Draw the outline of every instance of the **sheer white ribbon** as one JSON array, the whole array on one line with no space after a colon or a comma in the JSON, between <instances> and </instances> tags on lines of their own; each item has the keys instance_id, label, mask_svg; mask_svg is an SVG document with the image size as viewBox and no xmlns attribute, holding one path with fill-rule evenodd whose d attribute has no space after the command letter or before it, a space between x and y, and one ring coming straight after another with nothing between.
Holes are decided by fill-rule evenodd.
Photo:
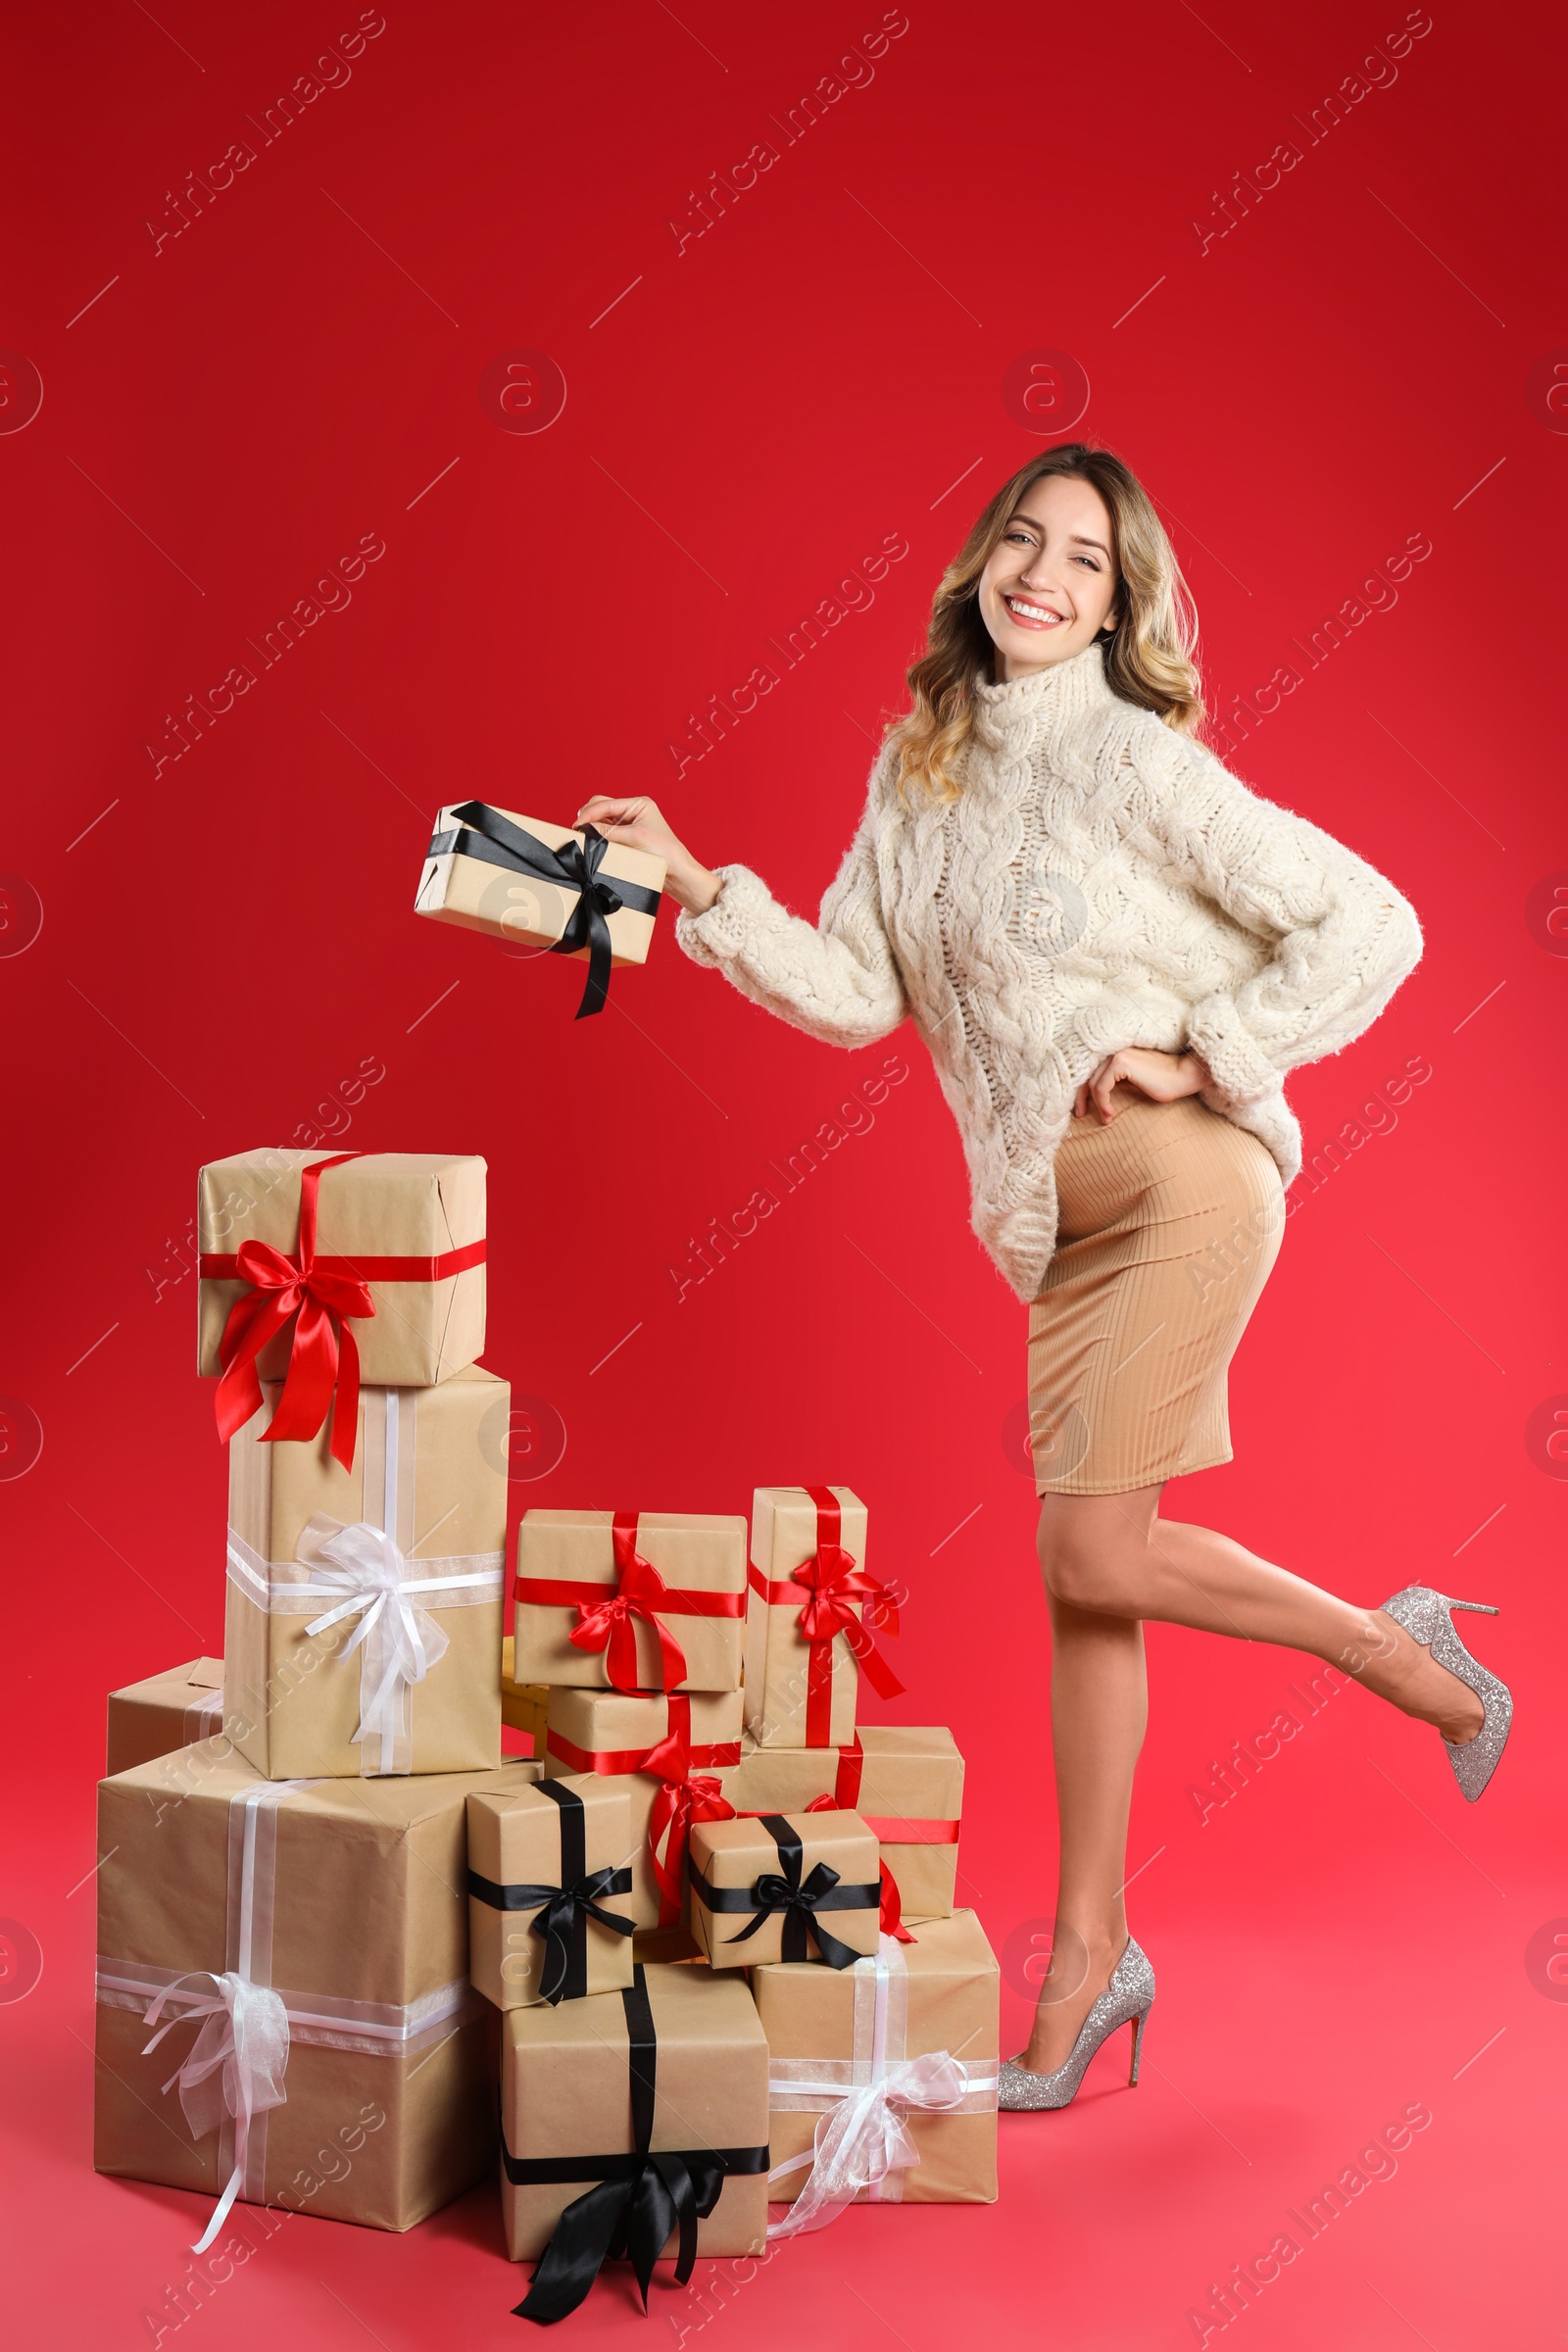
<instances>
[{"instance_id":1,"label":"sheer white ribbon","mask_svg":"<svg viewBox=\"0 0 1568 2352\"><path fill-rule=\"evenodd\" d=\"M352 1737L356 1743L379 1741L379 1770L385 1774L398 1769L398 1749L410 1740L409 1692L447 1652L450 1639L426 1609L410 1596L473 1588L500 1589L500 1569L479 1569L452 1576L418 1577L390 1534L364 1521L346 1527L319 1513L303 1530L297 1555L312 1581L288 1587L289 1594L335 1601L306 1626L312 1637L356 1614L361 1621L339 1655L345 1660L363 1645L359 1725Z\"/></svg>"},{"instance_id":2,"label":"sheer white ribbon","mask_svg":"<svg viewBox=\"0 0 1568 2352\"><path fill-rule=\"evenodd\" d=\"M178 1978L159 1992L146 2010L144 2022L153 2027L172 1994L181 2003L143 2047L147 2056L173 2027L199 2015L204 2022L182 2063L163 2086L165 2093L177 2082L181 2106L195 2140L220 2128L226 2115L233 2118L233 2168L205 2230L191 2251L204 2253L223 2224L245 2180L252 2119L285 2102L286 2094L282 2079L289 2055L289 2021L283 1998L272 1988L251 1983L238 1973L195 1971ZM211 1993L182 1990L203 1982L214 1986Z\"/></svg>"},{"instance_id":3,"label":"sheer white ribbon","mask_svg":"<svg viewBox=\"0 0 1568 2352\"><path fill-rule=\"evenodd\" d=\"M854 2057L849 2061L774 2060L769 2071L770 2107L776 2112L821 2110L811 2148L772 2169L768 2180L775 2182L808 2164L811 2169L801 2193L782 2219L768 2224L769 2241L826 2227L863 2190L874 2199L899 2199L904 2171L921 2161L905 2117L910 2113L983 2112L997 2105L999 2076L996 2064L966 2063L943 2049L909 2058L905 2054L908 1984L903 1950L894 1938L882 1936L877 1955L855 1963Z\"/></svg>"}]
</instances>

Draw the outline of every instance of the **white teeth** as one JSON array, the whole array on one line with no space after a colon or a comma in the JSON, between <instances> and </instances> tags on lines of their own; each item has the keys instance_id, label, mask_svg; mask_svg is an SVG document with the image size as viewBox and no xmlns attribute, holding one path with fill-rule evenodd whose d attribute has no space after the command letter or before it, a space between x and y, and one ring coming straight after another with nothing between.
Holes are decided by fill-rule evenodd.
<instances>
[{"instance_id":1,"label":"white teeth","mask_svg":"<svg viewBox=\"0 0 1568 2352\"><path fill-rule=\"evenodd\" d=\"M1041 620L1060 626L1061 616L1052 611L1019 598L1008 597L1004 600L1011 611L1023 616Z\"/></svg>"}]
</instances>

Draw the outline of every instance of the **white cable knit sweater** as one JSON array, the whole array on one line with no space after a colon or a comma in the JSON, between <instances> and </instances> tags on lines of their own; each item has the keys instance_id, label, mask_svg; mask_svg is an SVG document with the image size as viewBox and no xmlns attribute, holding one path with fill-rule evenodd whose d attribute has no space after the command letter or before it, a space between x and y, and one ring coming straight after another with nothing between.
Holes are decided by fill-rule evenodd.
<instances>
[{"instance_id":1,"label":"white cable knit sweater","mask_svg":"<svg viewBox=\"0 0 1568 2352\"><path fill-rule=\"evenodd\" d=\"M1057 1213L1053 1164L1078 1087L1103 1056L1128 1046L1200 1052L1216 1081L1202 1099L1266 1144L1288 1185L1300 1168L1300 1131L1282 1091L1285 1071L1341 1050L1368 1027L1420 957L1416 913L1390 882L1313 824L1250 792L1210 754L1111 691L1095 645L1058 664L1001 685L981 684L960 799L947 806L899 798L894 755L878 753L862 821L813 925L786 910L745 865L722 866L720 896L703 915L679 914L676 937L696 962L719 966L744 994L824 1042L861 1048L913 1016L960 1128L970 1174L974 1230L1014 1291L1032 1300L1054 1251Z\"/></svg>"}]
</instances>

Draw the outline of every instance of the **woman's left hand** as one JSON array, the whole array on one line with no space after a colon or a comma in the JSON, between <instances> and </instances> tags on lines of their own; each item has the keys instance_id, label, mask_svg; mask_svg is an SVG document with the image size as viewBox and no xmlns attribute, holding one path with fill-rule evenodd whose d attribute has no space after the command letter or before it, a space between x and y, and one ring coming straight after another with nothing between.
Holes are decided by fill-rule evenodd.
<instances>
[{"instance_id":1,"label":"woman's left hand","mask_svg":"<svg viewBox=\"0 0 1568 2352\"><path fill-rule=\"evenodd\" d=\"M1073 1116L1084 1117L1093 1102L1102 1123L1109 1124L1116 1114L1110 1099L1118 1083L1130 1084L1149 1100L1165 1102L1196 1094L1212 1084L1212 1076L1204 1059L1195 1053L1181 1054L1137 1048L1123 1050L1103 1059L1076 1092Z\"/></svg>"}]
</instances>

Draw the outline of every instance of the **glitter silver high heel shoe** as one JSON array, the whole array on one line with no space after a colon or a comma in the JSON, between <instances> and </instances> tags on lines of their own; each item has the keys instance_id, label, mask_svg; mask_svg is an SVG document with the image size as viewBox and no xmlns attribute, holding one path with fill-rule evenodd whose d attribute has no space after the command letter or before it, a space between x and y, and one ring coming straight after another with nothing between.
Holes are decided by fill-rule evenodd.
<instances>
[{"instance_id":1,"label":"glitter silver high heel shoe","mask_svg":"<svg viewBox=\"0 0 1568 2352\"><path fill-rule=\"evenodd\" d=\"M1036 2074L1013 2059L1001 2062L998 2105L1004 2112L1063 2108L1072 2100L1095 2054L1113 2032L1131 2023L1134 2036L1128 2086L1137 2085L1143 2035L1154 1996L1155 1983L1152 1965L1136 1941L1130 1937L1105 1990L1095 2001L1065 2062L1051 2074Z\"/></svg>"},{"instance_id":2,"label":"glitter silver high heel shoe","mask_svg":"<svg viewBox=\"0 0 1568 2352\"><path fill-rule=\"evenodd\" d=\"M1451 1612L1456 1609L1496 1615L1496 1607L1450 1598L1426 1586L1407 1587L1381 1605L1383 1610L1431 1652L1434 1658L1482 1698L1484 1710L1483 1728L1466 1743L1444 1742L1460 1788L1467 1801L1475 1802L1487 1787L1501 1756L1512 1720L1513 1702L1509 1689L1472 1657L1452 1627Z\"/></svg>"}]
</instances>

